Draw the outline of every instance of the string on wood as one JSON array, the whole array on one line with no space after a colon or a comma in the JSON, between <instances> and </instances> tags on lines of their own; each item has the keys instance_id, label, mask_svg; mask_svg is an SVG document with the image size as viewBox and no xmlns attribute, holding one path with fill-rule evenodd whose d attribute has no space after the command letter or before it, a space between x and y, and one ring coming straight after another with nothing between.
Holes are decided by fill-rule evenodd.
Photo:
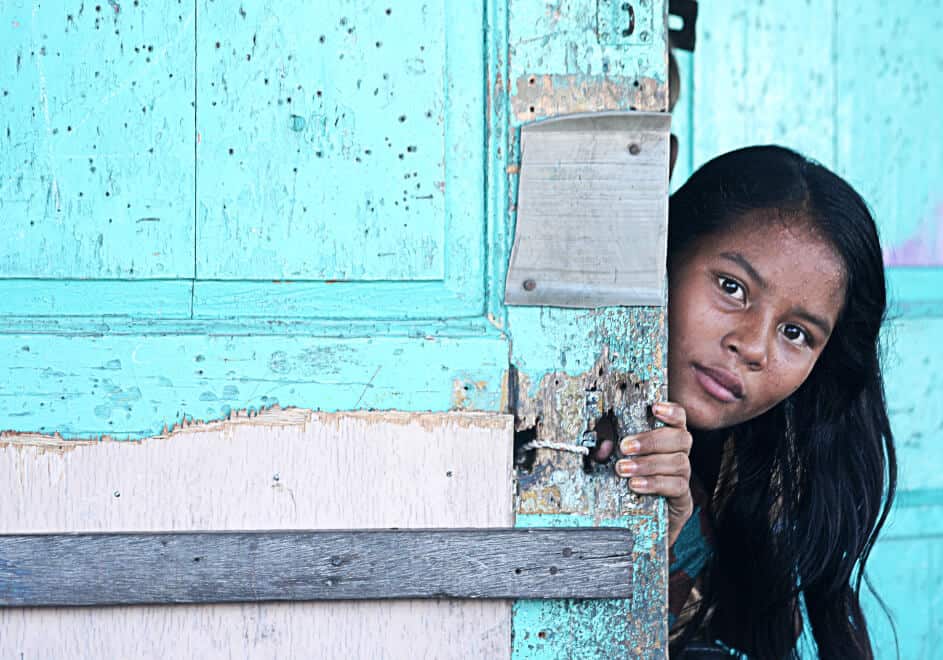
<instances>
[{"instance_id":1,"label":"string on wood","mask_svg":"<svg viewBox=\"0 0 943 660\"><path fill-rule=\"evenodd\" d=\"M521 449L528 451L540 448L545 449L550 449L575 453L583 455L588 455L590 450L586 446L563 443L549 441L533 440L521 446Z\"/></svg>"}]
</instances>

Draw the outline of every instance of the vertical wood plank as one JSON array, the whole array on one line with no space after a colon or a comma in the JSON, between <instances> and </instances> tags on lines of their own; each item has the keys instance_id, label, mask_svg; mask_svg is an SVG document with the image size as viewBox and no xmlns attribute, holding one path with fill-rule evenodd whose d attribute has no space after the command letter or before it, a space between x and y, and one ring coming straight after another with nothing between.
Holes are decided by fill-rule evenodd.
<instances>
[{"instance_id":1,"label":"vertical wood plank","mask_svg":"<svg viewBox=\"0 0 943 660\"><path fill-rule=\"evenodd\" d=\"M580 455L540 449L529 469L519 471L518 525L597 526L611 524L633 528L640 545L632 558L637 572L632 599L604 601L518 601L514 606L513 658L632 657L663 657L666 652L667 558L663 502L632 495L608 466L586 472ZM586 0L547 4L511 0L508 4L508 67L493 74L494 87L507 95L508 137L504 153L508 175L507 211L513 225L520 159L517 129L526 122L570 113L615 110L667 110L667 3L659 0L634 3L640 30L621 43L621 31L601 30L600 19L621 19L621 4ZM640 431L647 423L644 402L654 400L663 382L664 317L661 307L611 308L592 310L510 307L506 314L512 345L512 401L519 429L532 429L538 439L577 444L599 415L611 409ZM615 240L619 237L600 236L598 240Z\"/></svg>"}]
</instances>

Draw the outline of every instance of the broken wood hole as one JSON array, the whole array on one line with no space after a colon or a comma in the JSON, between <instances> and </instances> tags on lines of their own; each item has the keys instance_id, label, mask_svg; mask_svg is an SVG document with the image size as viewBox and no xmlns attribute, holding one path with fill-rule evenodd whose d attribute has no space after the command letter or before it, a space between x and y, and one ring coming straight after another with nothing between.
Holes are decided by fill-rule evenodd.
<instances>
[{"instance_id":1,"label":"broken wood hole","mask_svg":"<svg viewBox=\"0 0 943 660\"><path fill-rule=\"evenodd\" d=\"M537 438L537 428L540 422L540 418L538 416L533 427L528 428L515 431L513 440L514 452L514 462L516 467L523 472L529 473L533 468L536 457L536 449L528 450L523 450L523 446Z\"/></svg>"}]
</instances>

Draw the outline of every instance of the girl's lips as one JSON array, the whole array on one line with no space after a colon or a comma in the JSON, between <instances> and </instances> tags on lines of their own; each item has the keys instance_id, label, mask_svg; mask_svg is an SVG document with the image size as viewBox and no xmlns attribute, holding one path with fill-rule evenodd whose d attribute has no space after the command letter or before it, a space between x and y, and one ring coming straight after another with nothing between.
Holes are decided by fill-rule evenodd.
<instances>
[{"instance_id":1,"label":"girl's lips","mask_svg":"<svg viewBox=\"0 0 943 660\"><path fill-rule=\"evenodd\" d=\"M743 398L743 387L739 378L730 372L693 365L695 377L704 390L713 397L723 402L730 403Z\"/></svg>"}]
</instances>

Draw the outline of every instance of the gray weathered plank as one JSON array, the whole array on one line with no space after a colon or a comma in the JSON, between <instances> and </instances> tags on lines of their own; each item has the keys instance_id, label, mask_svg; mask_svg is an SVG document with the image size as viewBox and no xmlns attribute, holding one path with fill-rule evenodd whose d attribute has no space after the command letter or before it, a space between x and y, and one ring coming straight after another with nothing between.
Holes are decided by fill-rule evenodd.
<instances>
[{"instance_id":1,"label":"gray weathered plank","mask_svg":"<svg viewBox=\"0 0 943 660\"><path fill-rule=\"evenodd\" d=\"M43 606L417 598L622 598L631 596L633 531L615 528L566 529L388 530L65 534L0 535L0 607Z\"/></svg>"}]
</instances>

